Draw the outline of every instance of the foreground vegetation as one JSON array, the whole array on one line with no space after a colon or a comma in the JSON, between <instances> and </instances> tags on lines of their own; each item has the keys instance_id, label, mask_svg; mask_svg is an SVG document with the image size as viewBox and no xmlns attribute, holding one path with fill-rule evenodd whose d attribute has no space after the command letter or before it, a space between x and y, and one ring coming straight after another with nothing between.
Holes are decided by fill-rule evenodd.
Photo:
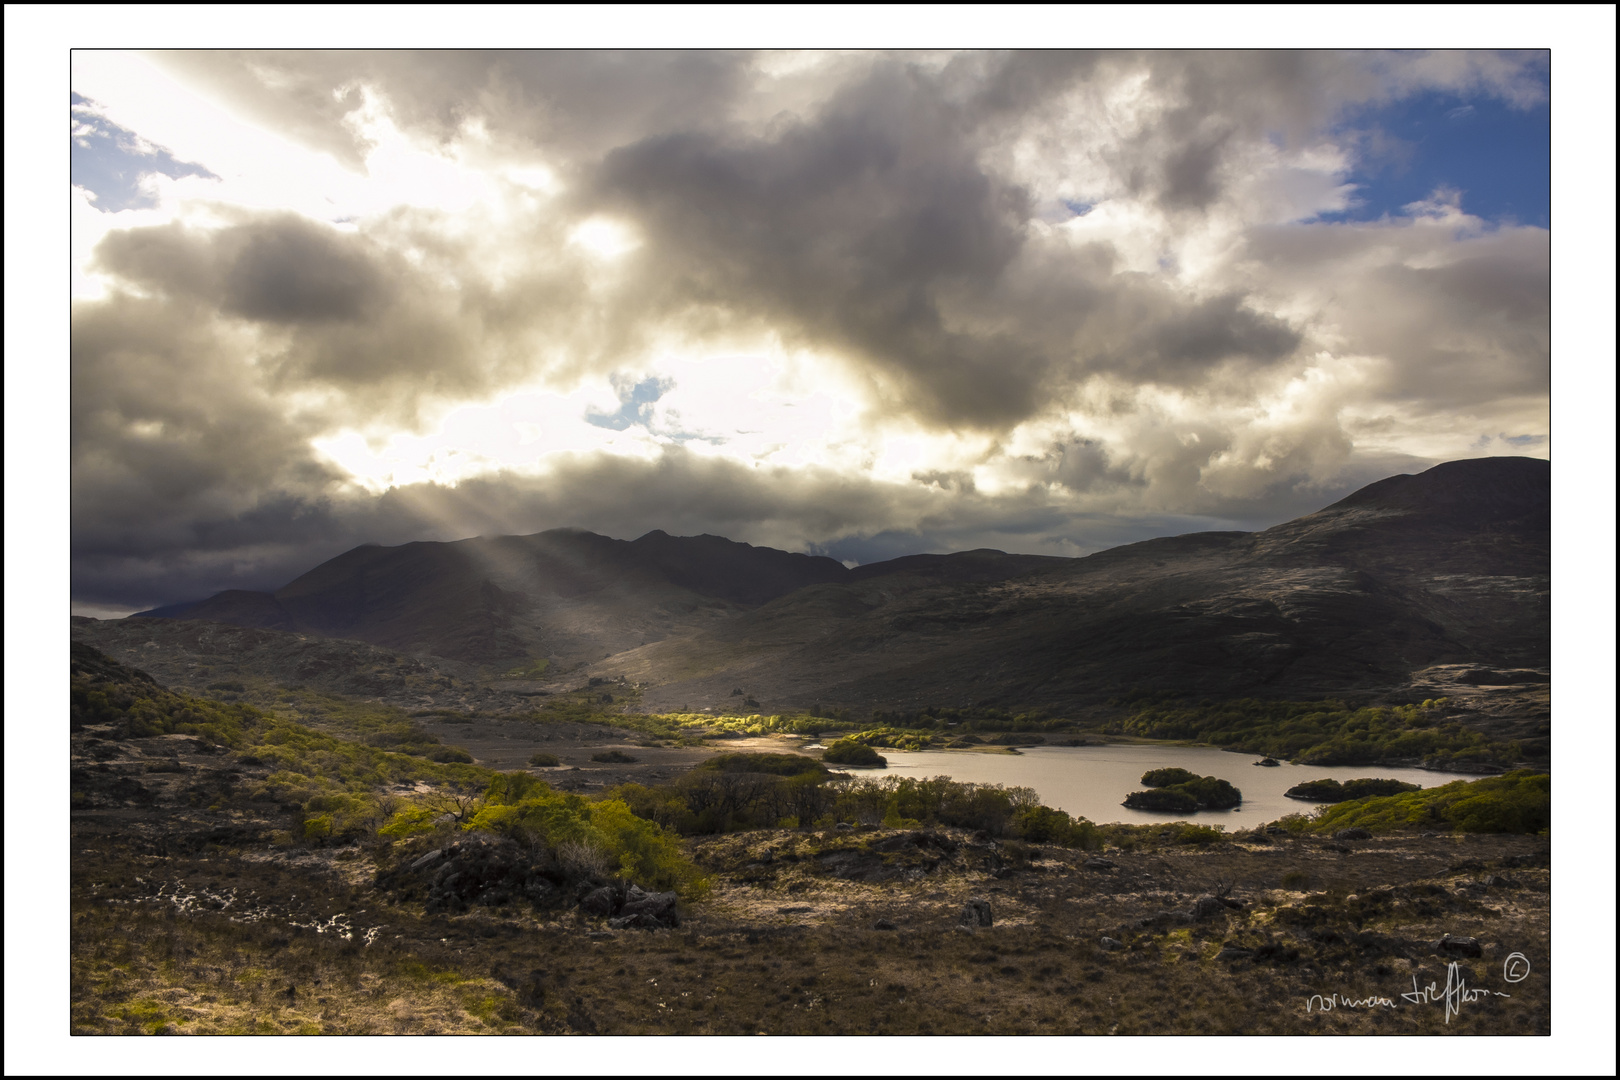
<instances>
[{"instance_id":1,"label":"foreground vegetation","mask_svg":"<svg viewBox=\"0 0 1620 1080\"><path fill-rule=\"evenodd\" d=\"M1433 769L1506 768L1523 758L1523 750L1517 743L1496 741L1444 717L1449 703L1443 698L1405 706L1352 708L1341 701L1297 702L1244 699L1196 706L1172 703L1147 707L1105 727L1107 732L1159 739L1192 740L1241 751L1315 765L1361 765L1414 762Z\"/></svg>"},{"instance_id":2,"label":"foreground vegetation","mask_svg":"<svg viewBox=\"0 0 1620 1080\"><path fill-rule=\"evenodd\" d=\"M666 783L627 783L587 796L558 790L534 774L431 758L439 744L399 712L349 700L297 698L276 709L177 694L97 654L76 651L73 699L72 1026L80 1033L1116 1033L1534 1033L1548 1030L1545 837L1550 827L1549 777L1528 772L1346 801L1247 831L1200 824L1098 825L1042 805L1032 789L899 776L841 776L807 754L718 752ZM1468 978L1483 984L1507 949L1530 955L1540 980L1446 1020L1438 1008L1322 1013L1304 1007L1309 995L1351 985L1398 994L1414 978L1446 978L1432 942L1446 932L1486 943ZM586 900L633 885L678 897L678 917L647 931L587 910ZM1196 786L1205 778L1158 769L1143 778L1156 792ZM994 926L957 930L968 901L994 909ZM1349 827L1375 836L1353 851L1332 837ZM545 715L602 715L584 701Z\"/></svg>"},{"instance_id":3,"label":"foreground vegetation","mask_svg":"<svg viewBox=\"0 0 1620 1080\"><path fill-rule=\"evenodd\" d=\"M742 715L703 713L640 714L632 710L636 692L605 693L594 691L560 695L527 716L535 722L573 721L613 724L673 745L694 745L707 738L785 735L820 737L829 733L862 746L910 751L1044 745L1082 745L1091 734L1201 743L1305 764L1328 765L1400 764L1461 771L1502 771L1525 759L1519 743L1493 739L1462 724L1447 698L1397 706L1353 706L1337 699L1308 702L1249 699L1198 702L1147 695L1144 701L1115 700L1111 705L1129 711L1096 727L1039 712L1013 712L995 708L926 708L907 712L876 710L864 724L847 710L819 708L800 714Z\"/></svg>"}]
</instances>

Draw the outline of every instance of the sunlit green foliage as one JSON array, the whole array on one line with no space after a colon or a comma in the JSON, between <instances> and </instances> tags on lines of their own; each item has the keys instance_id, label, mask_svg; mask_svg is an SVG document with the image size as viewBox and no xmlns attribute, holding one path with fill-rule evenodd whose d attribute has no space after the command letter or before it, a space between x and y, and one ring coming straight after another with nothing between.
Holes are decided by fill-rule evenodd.
<instances>
[{"instance_id":1,"label":"sunlit green foliage","mask_svg":"<svg viewBox=\"0 0 1620 1080\"><path fill-rule=\"evenodd\" d=\"M1501 776L1465 781L1390 796L1365 798L1322 808L1311 823L1312 832L1329 832L1346 827L1360 827L1376 833L1415 829L1447 829L1458 832L1511 833L1537 833L1550 828L1550 775L1529 770L1518 770Z\"/></svg>"},{"instance_id":2,"label":"sunlit green foliage","mask_svg":"<svg viewBox=\"0 0 1620 1080\"><path fill-rule=\"evenodd\" d=\"M1192 740L1308 764L1368 764L1406 760L1419 761L1432 769L1471 762L1508 766L1523 754L1518 744L1496 741L1437 715L1448 705L1444 698L1394 708L1372 707L1352 709L1342 701L1288 702L1242 699L1193 707L1162 705L1147 708L1109 726L1109 732L1150 738Z\"/></svg>"},{"instance_id":3,"label":"sunlit green foliage","mask_svg":"<svg viewBox=\"0 0 1620 1080\"><path fill-rule=\"evenodd\" d=\"M829 763L858 767L885 767L888 761L869 746L853 739L845 738L833 742L823 753L823 760Z\"/></svg>"}]
</instances>

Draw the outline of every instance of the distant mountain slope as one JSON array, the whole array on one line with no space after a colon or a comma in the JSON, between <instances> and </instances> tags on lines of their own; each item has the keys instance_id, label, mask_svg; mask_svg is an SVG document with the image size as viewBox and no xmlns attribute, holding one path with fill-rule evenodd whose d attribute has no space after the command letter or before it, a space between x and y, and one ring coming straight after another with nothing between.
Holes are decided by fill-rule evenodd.
<instances>
[{"instance_id":1,"label":"distant mountain slope","mask_svg":"<svg viewBox=\"0 0 1620 1080\"><path fill-rule=\"evenodd\" d=\"M1386 691L1407 684L1414 672L1434 663L1472 663L1542 668L1549 662L1549 465L1532 459L1486 459L1445 464L1417 476L1389 478L1319 512L1259 533L1205 533L1148 541L1046 566L1006 580L897 587L898 576L800 590L698 635L666 640L595 665L594 674L626 676L649 684L646 700L652 708L714 701L730 687L742 687L768 707L821 703L898 708L976 704L1081 708L1133 691L1298 697Z\"/></svg>"},{"instance_id":2,"label":"distant mountain slope","mask_svg":"<svg viewBox=\"0 0 1620 1080\"><path fill-rule=\"evenodd\" d=\"M540 657L644 684L647 707L730 707L731 690L742 688L769 711L822 703L897 709L975 704L1080 708L1136 691L1295 697L1390 691L1429 665L1451 663L1541 670L1548 664L1550 466L1533 458L1458 461L1377 482L1315 513L1258 533L1216 532L1155 539L1072 560L981 551L906 557L850 570L830 559L759 548L713 536L673 537L659 531L625 542L577 530L352 550L271 593L232 592L146 614L346 638L498 668Z\"/></svg>"}]
</instances>

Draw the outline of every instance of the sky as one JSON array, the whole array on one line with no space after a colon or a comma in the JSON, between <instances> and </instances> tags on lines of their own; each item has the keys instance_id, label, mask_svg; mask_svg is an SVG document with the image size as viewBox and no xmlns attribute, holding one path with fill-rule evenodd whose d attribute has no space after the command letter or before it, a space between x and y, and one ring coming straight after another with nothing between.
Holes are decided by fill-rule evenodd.
<instances>
[{"instance_id":1,"label":"sky","mask_svg":"<svg viewBox=\"0 0 1620 1080\"><path fill-rule=\"evenodd\" d=\"M985 51L79 52L71 63L73 599L78 612L115 614L235 588L272 588L352 546L581 527L615 536L708 533L861 563L912 553L977 548L1076 556L1160 534L1268 526L1315 509L1372 480L1463 457L1550 454L1550 63L1547 51L1414 53Z\"/></svg>"}]
</instances>

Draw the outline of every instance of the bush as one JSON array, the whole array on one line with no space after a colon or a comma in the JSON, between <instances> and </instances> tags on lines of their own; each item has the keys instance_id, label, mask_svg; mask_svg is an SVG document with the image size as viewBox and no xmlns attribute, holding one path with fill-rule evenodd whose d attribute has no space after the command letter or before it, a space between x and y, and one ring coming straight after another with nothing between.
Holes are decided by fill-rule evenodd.
<instances>
[{"instance_id":1,"label":"bush","mask_svg":"<svg viewBox=\"0 0 1620 1080\"><path fill-rule=\"evenodd\" d=\"M823 754L823 760L830 763L861 767L887 767L887 760L870 747L851 738L844 738L833 743Z\"/></svg>"},{"instance_id":2,"label":"bush","mask_svg":"<svg viewBox=\"0 0 1620 1080\"><path fill-rule=\"evenodd\" d=\"M590 761L602 763L635 763L640 760L617 749L597 753L592 755Z\"/></svg>"},{"instance_id":3,"label":"bush","mask_svg":"<svg viewBox=\"0 0 1620 1080\"><path fill-rule=\"evenodd\" d=\"M1184 768L1168 767L1148 771L1142 775L1140 781L1144 787L1153 788L1161 788L1185 783L1199 779L1198 775Z\"/></svg>"},{"instance_id":4,"label":"bush","mask_svg":"<svg viewBox=\"0 0 1620 1080\"><path fill-rule=\"evenodd\" d=\"M1338 781L1331 779L1321 779L1301 783L1290 788L1284 793L1286 797L1300 800L1333 803L1345 800L1343 787Z\"/></svg>"},{"instance_id":5,"label":"bush","mask_svg":"<svg viewBox=\"0 0 1620 1080\"><path fill-rule=\"evenodd\" d=\"M1066 812L1042 805L1022 807L1013 814L1012 823L1025 840L1036 843L1055 843L1065 847L1094 850L1102 846L1102 834L1093 823L1084 818L1073 819Z\"/></svg>"},{"instance_id":6,"label":"bush","mask_svg":"<svg viewBox=\"0 0 1620 1080\"><path fill-rule=\"evenodd\" d=\"M1550 828L1550 775L1529 770L1518 770L1502 776L1470 781L1457 781L1442 786L1388 796L1361 799L1324 808L1311 824L1312 831L1329 833L1341 828L1360 827L1376 833L1407 829L1447 827L1460 832L1508 833L1537 833Z\"/></svg>"},{"instance_id":7,"label":"bush","mask_svg":"<svg viewBox=\"0 0 1620 1080\"><path fill-rule=\"evenodd\" d=\"M1202 809L1229 809L1242 804L1241 792L1228 782L1215 777L1197 776L1184 769L1166 768L1145 773L1142 780L1151 790L1129 794L1123 804L1130 808L1172 813L1192 812Z\"/></svg>"},{"instance_id":8,"label":"bush","mask_svg":"<svg viewBox=\"0 0 1620 1080\"><path fill-rule=\"evenodd\" d=\"M1127 795L1122 805L1128 808L1167 813L1188 813L1198 811L1198 802L1194 797L1175 788L1165 788L1134 792Z\"/></svg>"},{"instance_id":9,"label":"bush","mask_svg":"<svg viewBox=\"0 0 1620 1080\"><path fill-rule=\"evenodd\" d=\"M1387 778L1359 778L1344 782L1343 787L1346 800L1377 796L1386 796L1421 790L1420 785Z\"/></svg>"},{"instance_id":10,"label":"bush","mask_svg":"<svg viewBox=\"0 0 1620 1080\"><path fill-rule=\"evenodd\" d=\"M560 765L560 758L555 754L542 751L538 751L529 758L528 764L533 767L554 767Z\"/></svg>"},{"instance_id":11,"label":"bush","mask_svg":"<svg viewBox=\"0 0 1620 1080\"><path fill-rule=\"evenodd\" d=\"M1334 803L1375 796L1385 796L1420 790L1420 785L1384 778L1358 778L1341 783L1331 779L1310 781L1294 786L1285 792L1285 796L1306 801Z\"/></svg>"},{"instance_id":12,"label":"bush","mask_svg":"<svg viewBox=\"0 0 1620 1080\"><path fill-rule=\"evenodd\" d=\"M827 775L828 771L822 763L813 758L804 755L783 753L722 753L707 759L697 767L701 769L724 772L747 772L783 776L794 776L804 774Z\"/></svg>"}]
</instances>

